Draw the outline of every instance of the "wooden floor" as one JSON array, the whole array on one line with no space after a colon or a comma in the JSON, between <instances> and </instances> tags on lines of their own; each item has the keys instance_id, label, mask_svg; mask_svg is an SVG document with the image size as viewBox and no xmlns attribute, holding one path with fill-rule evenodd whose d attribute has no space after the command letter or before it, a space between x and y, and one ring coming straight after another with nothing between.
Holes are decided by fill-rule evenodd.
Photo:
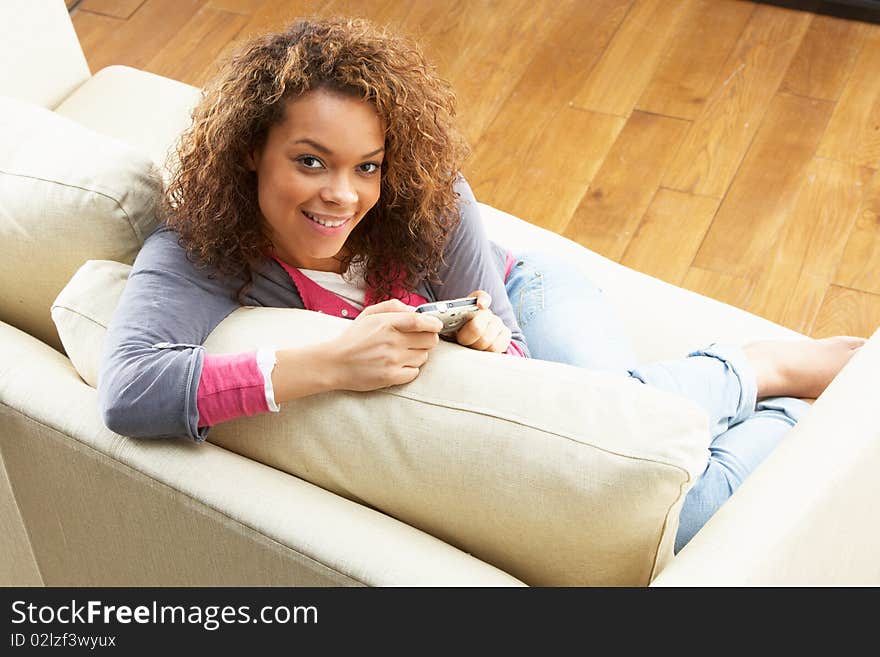
<instances>
[{"instance_id":1,"label":"wooden floor","mask_svg":"<svg viewBox=\"0 0 880 657\"><path fill-rule=\"evenodd\" d=\"M440 71L458 90L462 124L474 150L464 170L480 200L564 235L623 264L740 307L809 335L871 335L880 323L880 24L824 15L819 2L797 2L798 9L738 0L80 0L72 10L73 21L93 73L108 64L127 64L200 86L211 75L218 58L250 35L280 27L298 15L359 14L416 36Z\"/></svg>"}]
</instances>

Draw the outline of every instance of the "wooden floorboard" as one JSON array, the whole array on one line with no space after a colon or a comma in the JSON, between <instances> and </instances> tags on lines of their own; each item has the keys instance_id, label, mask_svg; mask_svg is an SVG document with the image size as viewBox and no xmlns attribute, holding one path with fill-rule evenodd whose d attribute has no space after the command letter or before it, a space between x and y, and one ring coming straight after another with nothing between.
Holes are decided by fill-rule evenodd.
<instances>
[{"instance_id":1,"label":"wooden floorboard","mask_svg":"<svg viewBox=\"0 0 880 657\"><path fill-rule=\"evenodd\" d=\"M620 259L655 194L668 162L687 130L689 122L679 119L635 111L628 120L565 230L564 235L611 259Z\"/></svg>"},{"instance_id":2,"label":"wooden floorboard","mask_svg":"<svg viewBox=\"0 0 880 657\"><path fill-rule=\"evenodd\" d=\"M695 121L664 180L664 187L720 198L725 195L765 115L794 54L797 50L812 18L811 14L773 6L759 5L752 14L744 31L716 81L703 109Z\"/></svg>"},{"instance_id":3,"label":"wooden floorboard","mask_svg":"<svg viewBox=\"0 0 880 657\"><path fill-rule=\"evenodd\" d=\"M830 124L819 150L821 156L850 162L854 164L876 168L880 167L880 72L880 30L875 30L869 35L838 102Z\"/></svg>"},{"instance_id":4,"label":"wooden floorboard","mask_svg":"<svg viewBox=\"0 0 880 657\"><path fill-rule=\"evenodd\" d=\"M724 198L717 215L694 260L695 266L754 280L759 275L766 258L776 241L804 180L809 174L808 167L833 109L830 102L779 93L772 100L766 116L728 193Z\"/></svg>"},{"instance_id":5,"label":"wooden floorboard","mask_svg":"<svg viewBox=\"0 0 880 657\"><path fill-rule=\"evenodd\" d=\"M439 72L458 92L460 122L474 152L463 168L480 200L575 240L630 267L743 308L809 335L870 335L880 323L880 23L863 20L865 12L843 12L846 17L814 13L820 2L763 3L740 0L231 0L81 0L72 10L72 19L93 73L113 63L132 66L201 86L223 58L253 35L281 28L299 16L336 14L363 16L417 39Z\"/></svg>"},{"instance_id":6,"label":"wooden floorboard","mask_svg":"<svg viewBox=\"0 0 880 657\"><path fill-rule=\"evenodd\" d=\"M717 199L661 188L657 192L628 245L620 262L627 266L675 284L681 284L687 274L691 264L716 214L719 204ZM665 253L664 257L658 258L657 253Z\"/></svg>"},{"instance_id":7,"label":"wooden floorboard","mask_svg":"<svg viewBox=\"0 0 880 657\"><path fill-rule=\"evenodd\" d=\"M838 99L871 30L867 24L832 16L819 15L813 18L810 27L793 59L781 86L782 91L814 98L834 101Z\"/></svg>"},{"instance_id":8,"label":"wooden floorboard","mask_svg":"<svg viewBox=\"0 0 880 657\"><path fill-rule=\"evenodd\" d=\"M826 291L831 284L862 202L872 171L850 164L814 157L801 180L797 200L790 206L775 244L764 256L764 263L748 305L761 315L805 333L809 332L821 307Z\"/></svg>"},{"instance_id":9,"label":"wooden floorboard","mask_svg":"<svg viewBox=\"0 0 880 657\"><path fill-rule=\"evenodd\" d=\"M588 110L628 117L654 73L679 21L694 0L671 2L667 0L641 0L634 3L600 62L591 72L573 101L576 106Z\"/></svg>"},{"instance_id":10,"label":"wooden floorboard","mask_svg":"<svg viewBox=\"0 0 880 657\"><path fill-rule=\"evenodd\" d=\"M692 120L697 118L726 63L755 8L751 4L726 0L700 0L691 4L682 18L661 61L637 105L640 110Z\"/></svg>"},{"instance_id":11,"label":"wooden floorboard","mask_svg":"<svg viewBox=\"0 0 880 657\"><path fill-rule=\"evenodd\" d=\"M845 252L840 260L834 281L838 285L868 292L880 295L880 246L880 172L876 172L872 183L867 191L861 208L857 213L854 227L849 236Z\"/></svg>"},{"instance_id":12,"label":"wooden floorboard","mask_svg":"<svg viewBox=\"0 0 880 657\"><path fill-rule=\"evenodd\" d=\"M122 19L128 19L140 6L146 0L82 0L79 6L80 9L95 13Z\"/></svg>"},{"instance_id":13,"label":"wooden floorboard","mask_svg":"<svg viewBox=\"0 0 880 657\"><path fill-rule=\"evenodd\" d=\"M150 60L145 67L148 71L171 78L185 81L196 86L202 86L215 75L218 57L227 45L243 28L248 20L246 15L213 8L209 6L203 6L171 39L166 47Z\"/></svg>"}]
</instances>

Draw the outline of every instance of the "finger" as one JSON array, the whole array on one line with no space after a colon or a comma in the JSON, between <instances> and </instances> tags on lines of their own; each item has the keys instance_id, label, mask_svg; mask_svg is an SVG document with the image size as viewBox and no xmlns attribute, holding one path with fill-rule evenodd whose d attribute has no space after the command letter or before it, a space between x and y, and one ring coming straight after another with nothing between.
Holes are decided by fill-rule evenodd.
<instances>
[{"instance_id":1,"label":"finger","mask_svg":"<svg viewBox=\"0 0 880 657\"><path fill-rule=\"evenodd\" d=\"M492 321L476 342L472 345L472 348L482 351L486 351L490 349L495 341L499 338L504 329L503 323Z\"/></svg>"},{"instance_id":2,"label":"finger","mask_svg":"<svg viewBox=\"0 0 880 657\"><path fill-rule=\"evenodd\" d=\"M479 308L484 310L490 308L492 299L490 295L486 292L482 290L476 290L467 295L469 297L477 297L477 304Z\"/></svg>"},{"instance_id":3,"label":"finger","mask_svg":"<svg viewBox=\"0 0 880 657\"><path fill-rule=\"evenodd\" d=\"M432 332L411 332L402 334L409 349L430 350L437 346L439 342L439 334Z\"/></svg>"},{"instance_id":4,"label":"finger","mask_svg":"<svg viewBox=\"0 0 880 657\"><path fill-rule=\"evenodd\" d=\"M400 385L412 382L419 375L420 371L419 367L414 367L407 366L400 368L393 384L391 385Z\"/></svg>"},{"instance_id":5,"label":"finger","mask_svg":"<svg viewBox=\"0 0 880 657\"><path fill-rule=\"evenodd\" d=\"M421 367L426 363L429 357L429 350L423 349L408 349L402 357L400 365L404 367Z\"/></svg>"},{"instance_id":6,"label":"finger","mask_svg":"<svg viewBox=\"0 0 880 657\"><path fill-rule=\"evenodd\" d=\"M509 328L505 325L503 329L491 346L489 350L495 353L505 353L510 345L512 334Z\"/></svg>"},{"instance_id":7,"label":"finger","mask_svg":"<svg viewBox=\"0 0 880 657\"><path fill-rule=\"evenodd\" d=\"M456 339L458 343L464 346L473 346L481 337L485 332L492 316L491 311L484 310L480 310L466 323L459 329L456 335Z\"/></svg>"},{"instance_id":8,"label":"finger","mask_svg":"<svg viewBox=\"0 0 880 657\"><path fill-rule=\"evenodd\" d=\"M403 313L389 315L392 327L401 332L407 333L418 332L424 332L439 333L443 328L443 323L439 318L429 315L413 312Z\"/></svg>"},{"instance_id":9,"label":"finger","mask_svg":"<svg viewBox=\"0 0 880 657\"><path fill-rule=\"evenodd\" d=\"M411 367L420 367L428 362L430 352L426 349L410 349L410 354L407 364Z\"/></svg>"},{"instance_id":10,"label":"finger","mask_svg":"<svg viewBox=\"0 0 880 657\"><path fill-rule=\"evenodd\" d=\"M414 308L404 303L398 299L390 299L385 301L365 307L360 314L363 315L372 315L381 313L396 312L414 312Z\"/></svg>"}]
</instances>

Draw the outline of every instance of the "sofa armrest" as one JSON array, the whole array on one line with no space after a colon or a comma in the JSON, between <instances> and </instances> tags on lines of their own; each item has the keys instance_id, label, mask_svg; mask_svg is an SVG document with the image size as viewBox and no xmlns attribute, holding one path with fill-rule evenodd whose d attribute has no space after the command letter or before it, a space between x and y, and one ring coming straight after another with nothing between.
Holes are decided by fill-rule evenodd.
<instances>
[{"instance_id":1,"label":"sofa armrest","mask_svg":"<svg viewBox=\"0 0 880 657\"><path fill-rule=\"evenodd\" d=\"M880 579L880 511L878 505L877 473L880 469L880 426L876 414L880 376L880 333L879 329L814 404L812 409L730 499L654 581L651 586L672 586L879 585Z\"/></svg>"},{"instance_id":2,"label":"sofa armrest","mask_svg":"<svg viewBox=\"0 0 880 657\"><path fill-rule=\"evenodd\" d=\"M45 585L228 585L335 585L502 586L523 584L504 572L402 522L272 468L208 443L198 446L182 440L137 441L119 436L104 428L97 410L96 391L81 381L67 358L16 328L0 322L0 452Z\"/></svg>"},{"instance_id":3,"label":"sofa armrest","mask_svg":"<svg viewBox=\"0 0 880 657\"><path fill-rule=\"evenodd\" d=\"M119 139L152 159L168 182L177 163L175 150L180 136L191 124L193 110L202 95L199 88L127 66L113 65L100 70L71 94L56 108L56 112L100 134ZM163 99L159 105L153 101L157 98Z\"/></svg>"}]
</instances>

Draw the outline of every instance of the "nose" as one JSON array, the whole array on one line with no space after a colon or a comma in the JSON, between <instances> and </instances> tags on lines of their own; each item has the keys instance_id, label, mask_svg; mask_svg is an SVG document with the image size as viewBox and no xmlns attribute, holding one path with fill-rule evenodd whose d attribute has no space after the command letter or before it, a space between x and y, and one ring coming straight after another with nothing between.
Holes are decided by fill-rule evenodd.
<instances>
[{"instance_id":1,"label":"nose","mask_svg":"<svg viewBox=\"0 0 880 657\"><path fill-rule=\"evenodd\" d=\"M342 206L346 206L351 205L357 202L358 198L357 190L348 176L344 174L340 174L332 177L326 186L321 189L321 197L323 201Z\"/></svg>"}]
</instances>

